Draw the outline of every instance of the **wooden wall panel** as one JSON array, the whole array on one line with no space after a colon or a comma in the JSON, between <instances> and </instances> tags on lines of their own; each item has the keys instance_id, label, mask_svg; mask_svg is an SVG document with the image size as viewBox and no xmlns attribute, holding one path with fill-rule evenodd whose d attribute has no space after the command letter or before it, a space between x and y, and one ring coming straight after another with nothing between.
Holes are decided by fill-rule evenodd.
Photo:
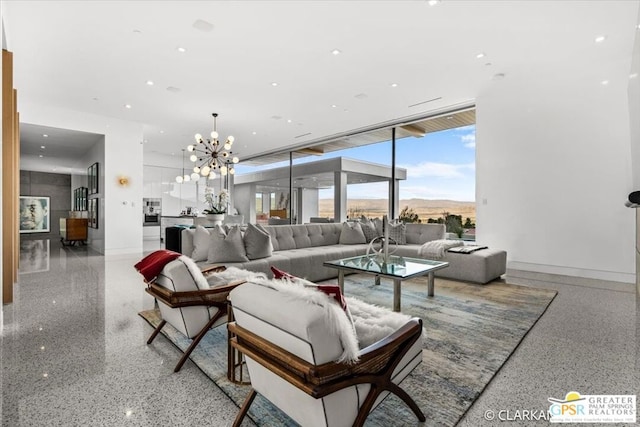
<instances>
[{"instance_id":1,"label":"wooden wall panel","mask_svg":"<svg viewBox=\"0 0 640 427\"><path fill-rule=\"evenodd\" d=\"M17 112L17 92L13 86L13 54L3 49L2 54L2 196L2 212L3 216L2 227L2 300L4 304L13 303L13 288L17 280L17 276L19 256L19 136L19 118Z\"/></svg>"}]
</instances>

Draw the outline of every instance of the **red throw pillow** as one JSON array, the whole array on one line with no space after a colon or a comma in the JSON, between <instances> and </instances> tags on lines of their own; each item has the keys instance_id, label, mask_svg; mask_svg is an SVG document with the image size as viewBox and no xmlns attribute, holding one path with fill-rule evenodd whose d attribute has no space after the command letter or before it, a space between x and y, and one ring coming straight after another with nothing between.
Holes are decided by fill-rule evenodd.
<instances>
[{"instance_id":1,"label":"red throw pillow","mask_svg":"<svg viewBox=\"0 0 640 427\"><path fill-rule=\"evenodd\" d=\"M296 279L297 277L290 274L273 266L270 267L275 279L281 279L285 278L292 279Z\"/></svg>"},{"instance_id":2,"label":"red throw pillow","mask_svg":"<svg viewBox=\"0 0 640 427\"><path fill-rule=\"evenodd\" d=\"M334 298L341 306L346 312L347 306L346 301L338 285L317 285L317 288L329 296Z\"/></svg>"},{"instance_id":3,"label":"red throw pillow","mask_svg":"<svg viewBox=\"0 0 640 427\"><path fill-rule=\"evenodd\" d=\"M316 288L331 297L335 299L346 312L347 306L346 301L338 285L315 285ZM271 270L273 273L275 279L281 279L286 278L292 280L298 278L289 273L272 266L271 265Z\"/></svg>"}]
</instances>

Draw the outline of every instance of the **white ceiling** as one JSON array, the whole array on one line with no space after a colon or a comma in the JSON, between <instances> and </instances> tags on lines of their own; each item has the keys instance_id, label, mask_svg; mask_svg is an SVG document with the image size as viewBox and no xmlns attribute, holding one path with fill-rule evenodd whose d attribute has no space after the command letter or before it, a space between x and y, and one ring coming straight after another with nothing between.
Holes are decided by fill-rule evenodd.
<instances>
[{"instance_id":1,"label":"white ceiling","mask_svg":"<svg viewBox=\"0 0 640 427\"><path fill-rule=\"evenodd\" d=\"M631 51L638 23L638 1L443 1L433 7L426 0L398 1L6 1L3 7L8 49L14 53L14 82L21 100L144 123L145 152L181 155L179 150L192 142L194 133L206 134L212 130L211 112L218 112L218 130L222 137L232 134L236 137L235 153L245 159L291 146L302 147L383 124L410 122L436 112L473 104L476 98L505 79L560 78L591 78L597 81L629 74ZM603 43L593 41L598 35L607 35Z\"/></svg>"}]
</instances>

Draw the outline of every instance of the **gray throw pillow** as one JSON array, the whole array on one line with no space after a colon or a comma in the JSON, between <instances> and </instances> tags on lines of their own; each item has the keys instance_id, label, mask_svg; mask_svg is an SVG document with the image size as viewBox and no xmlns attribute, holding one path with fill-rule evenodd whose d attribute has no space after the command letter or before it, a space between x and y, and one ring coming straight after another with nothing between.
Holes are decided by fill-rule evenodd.
<instances>
[{"instance_id":1,"label":"gray throw pillow","mask_svg":"<svg viewBox=\"0 0 640 427\"><path fill-rule=\"evenodd\" d=\"M401 222L395 223L389 223L389 238L396 242L399 245L407 245L406 238L406 228L405 224Z\"/></svg>"},{"instance_id":2,"label":"gray throw pillow","mask_svg":"<svg viewBox=\"0 0 640 427\"><path fill-rule=\"evenodd\" d=\"M369 219L362 219L360 224L367 243L371 242L375 237L379 236L375 224Z\"/></svg>"},{"instance_id":3,"label":"gray throw pillow","mask_svg":"<svg viewBox=\"0 0 640 427\"><path fill-rule=\"evenodd\" d=\"M362 244L366 243L366 239L359 222L343 222L342 228L339 240L339 244Z\"/></svg>"},{"instance_id":4,"label":"gray throw pillow","mask_svg":"<svg viewBox=\"0 0 640 427\"><path fill-rule=\"evenodd\" d=\"M382 219L378 218L374 218L373 221L378 236L382 236L383 234L383 223Z\"/></svg>"},{"instance_id":5,"label":"gray throw pillow","mask_svg":"<svg viewBox=\"0 0 640 427\"><path fill-rule=\"evenodd\" d=\"M242 238L240 227L232 227L227 235L221 226L218 225L210 231L210 241L207 262L212 263L237 262L247 262L248 260Z\"/></svg>"},{"instance_id":6,"label":"gray throw pillow","mask_svg":"<svg viewBox=\"0 0 640 427\"><path fill-rule=\"evenodd\" d=\"M206 261L208 257L210 237L209 231L199 224L194 230L189 230L189 232L193 231L193 243L194 249L190 257L196 262L201 261Z\"/></svg>"},{"instance_id":7,"label":"gray throw pillow","mask_svg":"<svg viewBox=\"0 0 640 427\"><path fill-rule=\"evenodd\" d=\"M261 225L249 223L244 234L244 243L247 257L251 260L255 259L264 258L271 256L273 251L273 247L270 234Z\"/></svg>"}]
</instances>

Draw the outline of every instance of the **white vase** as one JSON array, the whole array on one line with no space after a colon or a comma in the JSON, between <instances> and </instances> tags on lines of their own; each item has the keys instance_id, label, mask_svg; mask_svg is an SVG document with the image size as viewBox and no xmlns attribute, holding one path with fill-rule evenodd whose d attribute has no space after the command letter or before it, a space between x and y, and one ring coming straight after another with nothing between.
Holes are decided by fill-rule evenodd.
<instances>
[{"instance_id":1,"label":"white vase","mask_svg":"<svg viewBox=\"0 0 640 427\"><path fill-rule=\"evenodd\" d=\"M218 225L222 225L222 221L224 220L225 215L223 214L207 214L206 216L208 220L211 224L213 226Z\"/></svg>"}]
</instances>

